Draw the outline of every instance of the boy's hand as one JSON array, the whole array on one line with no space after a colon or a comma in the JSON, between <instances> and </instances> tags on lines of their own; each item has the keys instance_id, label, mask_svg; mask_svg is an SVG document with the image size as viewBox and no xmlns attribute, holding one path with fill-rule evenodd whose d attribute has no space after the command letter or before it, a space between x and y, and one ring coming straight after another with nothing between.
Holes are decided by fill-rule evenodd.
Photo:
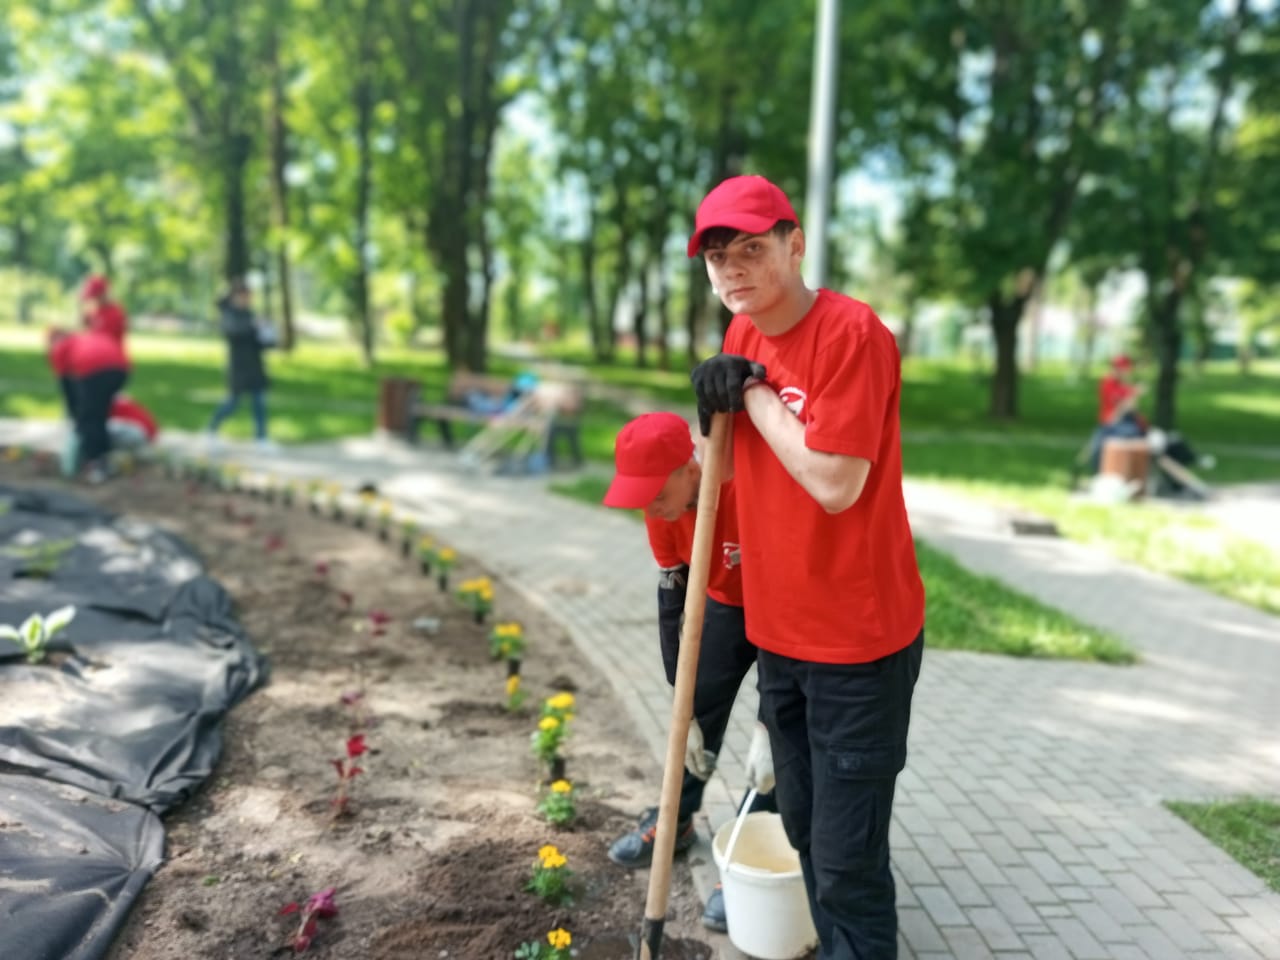
<instances>
[{"instance_id":1,"label":"boy's hand","mask_svg":"<svg viewBox=\"0 0 1280 960\"><path fill-rule=\"evenodd\" d=\"M699 724L696 718L691 720L686 744L685 765L689 772L699 779L704 781L708 779L714 770L717 756L705 749L704 737Z\"/></svg>"},{"instance_id":2,"label":"boy's hand","mask_svg":"<svg viewBox=\"0 0 1280 960\"><path fill-rule=\"evenodd\" d=\"M748 786L762 794L772 792L775 785L775 779L772 752L767 730L763 724L757 723L748 751L745 763L745 769Z\"/></svg>"},{"instance_id":3,"label":"boy's hand","mask_svg":"<svg viewBox=\"0 0 1280 960\"><path fill-rule=\"evenodd\" d=\"M711 415L720 412L738 412L744 409L743 390L748 383L764 379L767 374L765 366L738 355L722 353L701 362L691 373L698 409L700 431L705 436L709 435Z\"/></svg>"}]
</instances>

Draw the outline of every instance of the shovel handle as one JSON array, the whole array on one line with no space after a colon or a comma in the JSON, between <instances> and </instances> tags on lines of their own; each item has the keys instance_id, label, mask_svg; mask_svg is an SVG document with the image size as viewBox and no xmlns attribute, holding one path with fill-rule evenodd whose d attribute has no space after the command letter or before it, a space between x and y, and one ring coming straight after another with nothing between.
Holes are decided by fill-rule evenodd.
<instances>
[{"instance_id":1,"label":"shovel handle","mask_svg":"<svg viewBox=\"0 0 1280 960\"><path fill-rule=\"evenodd\" d=\"M679 800L683 777L685 750L693 709L693 700L718 506L730 420L728 414L713 414L710 434L704 453L681 636L677 660L676 677L658 817L641 937L637 946L636 960L657 960L660 954L663 922L667 911Z\"/></svg>"}]
</instances>

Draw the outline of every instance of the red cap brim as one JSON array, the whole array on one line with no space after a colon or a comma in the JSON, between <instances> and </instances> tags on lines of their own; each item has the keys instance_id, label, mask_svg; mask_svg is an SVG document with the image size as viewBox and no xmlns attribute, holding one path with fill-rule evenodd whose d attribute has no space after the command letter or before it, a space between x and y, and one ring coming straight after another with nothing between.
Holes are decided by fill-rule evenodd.
<instances>
[{"instance_id":1,"label":"red cap brim","mask_svg":"<svg viewBox=\"0 0 1280 960\"><path fill-rule=\"evenodd\" d=\"M706 231L720 227L726 227L749 234L761 234L770 230L779 222L779 218L747 213L734 213L714 218L716 221L700 225L688 242L687 253L690 258L696 256L701 246L702 238Z\"/></svg>"},{"instance_id":2,"label":"red cap brim","mask_svg":"<svg viewBox=\"0 0 1280 960\"><path fill-rule=\"evenodd\" d=\"M624 509L644 509L652 502L666 484L669 475L654 477L640 477L616 475L602 501L605 506Z\"/></svg>"}]
</instances>

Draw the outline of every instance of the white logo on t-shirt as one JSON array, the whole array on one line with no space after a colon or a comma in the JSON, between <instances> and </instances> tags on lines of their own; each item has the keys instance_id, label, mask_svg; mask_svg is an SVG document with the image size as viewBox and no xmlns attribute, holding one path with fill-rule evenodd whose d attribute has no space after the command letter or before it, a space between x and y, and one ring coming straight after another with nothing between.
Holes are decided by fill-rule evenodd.
<instances>
[{"instance_id":1,"label":"white logo on t-shirt","mask_svg":"<svg viewBox=\"0 0 1280 960\"><path fill-rule=\"evenodd\" d=\"M734 542L724 541L722 544L722 560L726 569L732 570L740 564L741 560L741 554L740 545Z\"/></svg>"},{"instance_id":2,"label":"white logo on t-shirt","mask_svg":"<svg viewBox=\"0 0 1280 960\"><path fill-rule=\"evenodd\" d=\"M779 392L779 396L787 408L797 417L801 416L807 397L806 393L802 390L796 387L783 387Z\"/></svg>"}]
</instances>

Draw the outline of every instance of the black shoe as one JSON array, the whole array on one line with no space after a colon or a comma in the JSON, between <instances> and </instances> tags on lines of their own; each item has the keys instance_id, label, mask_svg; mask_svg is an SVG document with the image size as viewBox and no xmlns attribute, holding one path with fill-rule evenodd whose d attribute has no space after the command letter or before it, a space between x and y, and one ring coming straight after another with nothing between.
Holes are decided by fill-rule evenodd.
<instances>
[{"instance_id":1,"label":"black shoe","mask_svg":"<svg viewBox=\"0 0 1280 960\"><path fill-rule=\"evenodd\" d=\"M657 808L649 808L641 815L637 828L616 840L608 851L609 858L616 864L631 869L645 868L651 865L657 824ZM678 823L673 853L678 854L688 850L696 840L696 833L693 823L691 819Z\"/></svg>"},{"instance_id":2,"label":"black shoe","mask_svg":"<svg viewBox=\"0 0 1280 960\"><path fill-rule=\"evenodd\" d=\"M702 917L702 922L704 926L711 930L722 933L728 933L727 920L724 905L722 884L717 883L706 903Z\"/></svg>"}]
</instances>

